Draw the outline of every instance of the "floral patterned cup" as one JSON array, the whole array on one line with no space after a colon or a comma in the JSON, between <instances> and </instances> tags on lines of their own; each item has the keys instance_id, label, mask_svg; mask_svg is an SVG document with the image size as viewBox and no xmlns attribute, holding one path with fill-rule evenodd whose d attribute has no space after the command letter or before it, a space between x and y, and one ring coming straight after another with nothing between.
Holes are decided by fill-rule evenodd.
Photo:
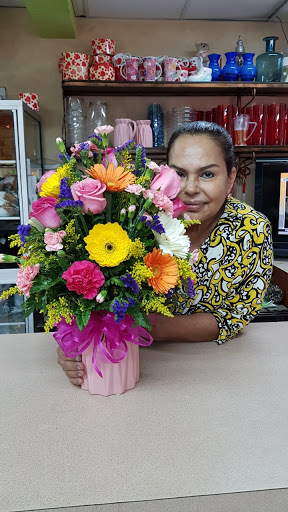
<instances>
[{"instance_id":1,"label":"floral patterned cup","mask_svg":"<svg viewBox=\"0 0 288 512\"><path fill-rule=\"evenodd\" d=\"M141 76L143 72L143 79L145 81L154 81L160 78L162 71L161 65L157 62L156 57L152 56L147 56L149 57L143 57L143 71L141 70Z\"/></svg>"},{"instance_id":2,"label":"floral patterned cup","mask_svg":"<svg viewBox=\"0 0 288 512\"><path fill-rule=\"evenodd\" d=\"M169 82L174 82L180 77L181 73L181 68L178 63L177 59L173 57L166 57L164 60L164 81Z\"/></svg>"},{"instance_id":3,"label":"floral patterned cup","mask_svg":"<svg viewBox=\"0 0 288 512\"><path fill-rule=\"evenodd\" d=\"M138 74L139 58L137 57L129 57L125 59L125 64L121 64L120 72L124 79L128 81L138 81ZM125 74L124 68L126 68L126 72Z\"/></svg>"}]
</instances>

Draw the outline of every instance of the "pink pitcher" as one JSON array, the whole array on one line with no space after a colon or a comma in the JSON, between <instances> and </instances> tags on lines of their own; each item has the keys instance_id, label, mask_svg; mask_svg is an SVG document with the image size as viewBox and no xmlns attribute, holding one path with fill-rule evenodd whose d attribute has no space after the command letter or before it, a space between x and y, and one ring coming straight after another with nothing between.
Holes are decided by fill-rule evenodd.
<instances>
[{"instance_id":1,"label":"pink pitcher","mask_svg":"<svg viewBox=\"0 0 288 512\"><path fill-rule=\"evenodd\" d=\"M136 143L142 145L147 148L153 147L153 135L152 130L150 125L152 121L148 120L137 120L136 123Z\"/></svg>"},{"instance_id":2,"label":"pink pitcher","mask_svg":"<svg viewBox=\"0 0 288 512\"><path fill-rule=\"evenodd\" d=\"M114 140L114 146L117 147L121 146L129 140L133 138L134 138L136 130L136 124L133 120L125 118L118 118L120 119L115 119Z\"/></svg>"}]
</instances>

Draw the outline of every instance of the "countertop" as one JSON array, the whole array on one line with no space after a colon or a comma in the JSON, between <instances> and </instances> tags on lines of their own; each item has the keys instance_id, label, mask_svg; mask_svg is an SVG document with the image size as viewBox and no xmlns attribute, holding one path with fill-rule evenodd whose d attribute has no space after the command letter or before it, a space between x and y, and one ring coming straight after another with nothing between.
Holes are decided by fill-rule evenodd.
<instances>
[{"instance_id":1,"label":"countertop","mask_svg":"<svg viewBox=\"0 0 288 512\"><path fill-rule=\"evenodd\" d=\"M141 378L135 389L118 396L107 397L95 396L71 385L56 362L56 345L51 335L0 335L2 361L0 390L1 396L1 483L0 512L8 512L62 508L61 512L90 512L195 511L288 512L288 323L251 323L241 335L221 346L215 343L153 343L151 347L140 349Z\"/></svg>"}]
</instances>

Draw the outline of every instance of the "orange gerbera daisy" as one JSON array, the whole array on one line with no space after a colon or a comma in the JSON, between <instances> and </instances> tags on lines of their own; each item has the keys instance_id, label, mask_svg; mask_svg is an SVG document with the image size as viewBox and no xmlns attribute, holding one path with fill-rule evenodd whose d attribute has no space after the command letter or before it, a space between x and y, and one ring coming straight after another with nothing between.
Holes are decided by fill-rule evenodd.
<instances>
[{"instance_id":1,"label":"orange gerbera daisy","mask_svg":"<svg viewBox=\"0 0 288 512\"><path fill-rule=\"evenodd\" d=\"M113 192L124 191L127 186L134 183L135 179L135 175L129 171L120 166L116 168L114 164L110 163L107 169L101 164L96 164L90 168L92 169L86 171L94 178L98 180L105 184L108 191Z\"/></svg>"},{"instance_id":2,"label":"orange gerbera daisy","mask_svg":"<svg viewBox=\"0 0 288 512\"><path fill-rule=\"evenodd\" d=\"M174 258L169 254L163 254L162 250L154 248L152 252L147 254L144 258L144 261L147 267L151 269L153 273L153 277L148 279L149 286L152 286L156 293L166 293L177 284L179 277L178 265Z\"/></svg>"}]
</instances>

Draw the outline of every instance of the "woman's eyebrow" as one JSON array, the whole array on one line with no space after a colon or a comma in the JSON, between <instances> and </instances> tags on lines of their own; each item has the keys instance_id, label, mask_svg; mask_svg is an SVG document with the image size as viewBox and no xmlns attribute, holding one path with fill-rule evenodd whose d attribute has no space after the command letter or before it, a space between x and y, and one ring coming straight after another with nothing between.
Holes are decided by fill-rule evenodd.
<instances>
[{"instance_id":1,"label":"woman's eyebrow","mask_svg":"<svg viewBox=\"0 0 288 512\"><path fill-rule=\"evenodd\" d=\"M213 163L199 168L198 171L198 172L202 172L202 171L210 169L215 167L220 168L219 164ZM187 172L187 169L182 168L172 163L168 165L169 166L181 172Z\"/></svg>"}]
</instances>

